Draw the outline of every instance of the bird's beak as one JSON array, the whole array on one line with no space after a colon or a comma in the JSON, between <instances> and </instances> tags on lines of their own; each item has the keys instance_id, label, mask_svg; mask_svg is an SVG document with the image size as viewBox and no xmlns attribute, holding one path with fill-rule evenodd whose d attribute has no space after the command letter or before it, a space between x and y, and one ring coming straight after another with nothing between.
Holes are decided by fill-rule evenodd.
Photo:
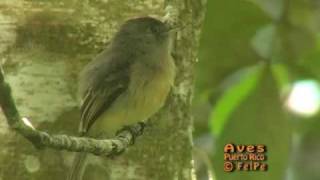
<instances>
[{"instance_id":1,"label":"bird's beak","mask_svg":"<svg viewBox=\"0 0 320 180\"><path fill-rule=\"evenodd\" d=\"M178 25L167 25L167 33L175 33L181 29Z\"/></svg>"},{"instance_id":2,"label":"bird's beak","mask_svg":"<svg viewBox=\"0 0 320 180\"><path fill-rule=\"evenodd\" d=\"M178 26L177 26L175 27L174 27L169 28L168 32L172 33L170 32L175 33L180 29Z\"/></svg>"}]
</instances>

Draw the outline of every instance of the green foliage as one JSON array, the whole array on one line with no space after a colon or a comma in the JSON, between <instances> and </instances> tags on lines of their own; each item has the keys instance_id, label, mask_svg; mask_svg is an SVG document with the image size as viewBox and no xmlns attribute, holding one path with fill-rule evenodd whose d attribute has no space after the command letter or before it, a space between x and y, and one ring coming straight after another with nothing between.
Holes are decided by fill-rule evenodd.
<instances>
[{"instance_id":1,"label":"green foliage","mask_svg":"<svg viewBox=\"0 0 320 180\"><path fill-rule=\"evenodd\" d=\"M316 39L316 46L312 49L310 49L306 56L302 57L299 62L300 67L305 71L308 71L302 75L307 76L306 78L315 78L319 80L320 80L320 58L320 35L319 33Z\"/></svg>"},{"instance_id":2,"label":"green foliage","mask_svg":"<svg viewBox=\"0 0 320 180\"><path fill-rule=\"evenodd\" d=\"M261 27L263 28L258 29L256 34L252 39L251 43L253 48L258 55L263 58L268 59L272 58L273 48L275 35L276 31L276 27L272 24L266 24L268 25Z\"/></svg>"},{"instance_id":3,"label":"green foliage","mask_svg":"<svg viewBox=\"0 0 320 180\"><path fill-rule=\"evenodd\" d=\"M212 131L215 135L219 135L223 129L225 124L226 124L229 117L248 95L253 91L257 84L260 78L264 66L260 64L249 68L237 76L241 76L238 82L234 82L229 88L225 90L223 94L217 102L213 108L210 120L210 126Z\"/></svg>"},{"instance_id":4,"label":"green foliage","mask_svg":"<svg viewBox=\"0 0 320 180\"><path fill-rule=\"evenodd\" d=\"M216 150L213 163L218 180L239 179L253 180L258 179L285 179L286 168L292 163L288 159L292 132L290 123L300 118L290 114L290 120L284 115L289 113L284 109L287 97L293 82L303 79L311 79L320 80L320 24L319 3L315 1L299 0L243 0L225 1L213 0L208 2L207 14L204 26L199 53L199 62L196 73L196 102L207 102L211 103L211 108L207 114L212 136L217 137ZM222 149L225 143L231 142L243 144L254 143L267 145L269 161L271 170L263 174L255 173L250 174L240 173L227 174L222 171L223 165L223 154ZM300 171L296 169L290 175L299 174L297 177L304 177L299 173L310 172L307 170ZM264 61L263 65L255 65Z\"/></svg>"},{"instance_id":5,"label":"green foliage","mask_svg":"<svg viewBox=\"0 0 320 180\"><path fill-rule=\"evenodd\" d=\"M282 108L282 104L280 100L275 78L274 80L270 67L266 67L262 72L261 77L257 84L255 89L251 92L249 96L245 98L230 116L228 121L225 126L217 141L216 146L217 151L213 159L215 172L218 180L235 180L233 179L242 180L281 180L285 175L290 151L291 137L291 131L290 124ZM223 148L227 143L242 144L263 144L267 146L267 163L269 167L268 172L243 172L225 173L223 170Z\"/></svg>"},{"instance_id":6,"label":"green foliage","mask_svg":"<svg viewBox=\"0 0 320 180\"><path fill-rule=\"evenodd\" d=\"M287 88L287 87L290 83L291 82L289 72L287 66L284 64L276 63L278 64L273 64L271 68L279 89L283 89Z\"/></svg>"},{"instance_id":7,"label":"green foliage","mask_svg":"<svg viewBox=\"0 0 320 180\"><path fill-rule=\"evenodd\" d=\"M199 52L199 63L196 70L196 88L199 93L210 91L215 91L217 87L224 79L227 76L243 67L247 67L255 64L261 60L253 49L251 43L254 36L258 28L270 23L271 19L265 15L263 11L255 6L253 3L246 1L240 1L238 0L232 1L209 0L206 18L203 29Z\"/></svg>"}]
</instances>

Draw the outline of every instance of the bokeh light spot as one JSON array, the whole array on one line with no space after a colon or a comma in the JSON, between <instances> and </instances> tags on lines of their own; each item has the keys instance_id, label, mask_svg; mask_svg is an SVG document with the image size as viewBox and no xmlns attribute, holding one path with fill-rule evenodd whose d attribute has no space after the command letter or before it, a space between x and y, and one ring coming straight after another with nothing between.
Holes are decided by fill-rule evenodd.
<instances>
[{"instance_id":1,"label":"bokeh light spot","mask_svg":"<svg viewBox=\"0 0 320 180\"><path fill-rule=\"evenodd\" d=\"M301 81L298 81L294 83L291 91L288 97L286 104L287 108L292 112L298 115L306 117L310 117L314 115L319 111L320 107L320 89L319 85L317 81L311 80L305 80Z\"/></svg>"}]
</instances>

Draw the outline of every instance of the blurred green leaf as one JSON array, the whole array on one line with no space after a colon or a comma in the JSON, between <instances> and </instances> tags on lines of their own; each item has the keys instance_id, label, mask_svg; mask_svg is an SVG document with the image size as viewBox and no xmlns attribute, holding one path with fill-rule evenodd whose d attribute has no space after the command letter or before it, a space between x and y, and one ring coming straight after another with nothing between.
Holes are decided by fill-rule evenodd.
<instances>
[{"instance_id":1,"label":"blurred green leaf","mask_svg":"<svg viewBox=\"0 0 320 180\"><path fill-rule=\"evenodd\" d=\"M273 44L276 32L276 28L274 24L269 24L259 29L256 33L251 42L253 48L257 53L257 54L266 59L270 59L272 56L272 52Z\"/></svg>"},{"instance_id":2,"label":"blurred green leaf","mask_svg":"<svg viewBox=\"0 0 320 180\"><path fill-rule=\"evenodd\" d=\"M302 57L299 61L299 65L306 71L312 75L311 79L312 78L318 78L316 79L320 80L320 60L319 62L320 56L320 33L315 40L316 40L316 44L314 48L310 49L310 51L306 56ZM306 78L311 78L309 77L308 77Z\"/></svg>"},{"instance_id":3,"label":"blurred green leaf","mask_svg":"<svg viewBox=\"0 0 320 180\"><path fill-rule=\"evenodd\" d=\"M228 119L230 115L238 106L252 91L256 86L258 80L259 80L263 67L263 65L259 64L257 65L252 67L243 72L240 76L240 79L227 89L218 101L214 107L211 114L210 121L210 126L212 131L215 135L219 135L223 129L225 124Z\"/></svg>"},{"instance_id":4,"label":"blurred green leaf","mask_svg":"<svg viewBox=\"0 0 320 180\"><path fill-rule=\"evenodd\" d=\"M281 16L283 12L283 5L284 1L282 0L247 0L254 3L258 6L267 14L271 17L276 20L276 19L280 19Z\"/></svg>"},{"instance_id":5,"label":"blurred green leaf","mask_svg":"<svg viewBox=\"0 0 320 180\"><path fill-rule=\"evenodd\" d=\"M320 126L320 114L310 119L309 122L304 121L298 124L299 128L304 128L302 136L295 136L294 141L295 139L295 144L298 148L293 155L293 173L296 180L305 180L303 179L312 180L320 180L320 171L315 170L315 167L320 167L320 163L317 159L311 157L320 157L320 147L319 143L320 131L319 132Z\"/></svg>"},{"instance_id":6,"label":"blurred green leaf","mask_svg":"<svg viewBox=\"0 0 320 180\"><path fill-rule=\"evenodd\" d=\"M251 42L252 37L256 34L257 29L271 23L271 18L267 16L264 12L253 3L251 2L240 0L227 1L215 0L208 1L206 17L201 35L201 39L199 51L199 62L196 67L196 93L212 93L221 83L224 79L232 73L244 67L252 66L261 60L252 47Z\"/></svg>"},{"instance_id":7,"label":"blurred green leaf","mask_svg":"<svg viewBox=\"0 0 320 180\"><path fill-rule=\"evenodd\" d=\"M271 67L265 66L258 81L256 87L242 102L231 115L224 128L217 140L216 145L216 151L213 160L214 169L217 179L222 180L281 180L285 179L288 162L288 158L290 154L291 136L291 126L288 119L283 110L283 104L280 99L276 81L273 77ZM266 145L267 149L266 153L267 157L268 171L264 172L239 172L227 173L223 171L224 157L223 147L229 143L245 145L254 144L261 144Z\"/></svg>"},{"instance_id":8,"label":"blurred green leaf","mask_svg":"<svg viewBox=\"0 0 320 180\"><path fill-rule=\"evenodd\" d=\"M285 64L276 63L278 64L274 64L271 66L273 75L274 75L276 81L279 89L283 89L290 84L290 78L288 68Z\"/></svg>"},{"instance_id":9,"label":"blurred green leaf","mask_svg":"<svg viewBox=\"0 0 320 180\"><path fill-rule=\"evenodd\" d=\"M314 31L319 28L319 14L318 14L320 9L319 2L318 0L311 1L309 0L290 0L288 16L288 18L292 25L295 26L310 30L310 31Z\"/></svg>"}]
</instances>

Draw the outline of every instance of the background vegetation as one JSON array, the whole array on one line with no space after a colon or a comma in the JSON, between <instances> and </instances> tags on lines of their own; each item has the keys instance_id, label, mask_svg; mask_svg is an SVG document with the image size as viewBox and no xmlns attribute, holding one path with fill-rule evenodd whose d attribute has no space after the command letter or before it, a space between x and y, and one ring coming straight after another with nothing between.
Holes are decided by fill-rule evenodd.
<instances>
[{"instance_id":1,"label":"background vegetation","mask_svg":"<svg viewBox=\"0 0 320 180\"><path fill-rule=\"evenodd\" d=\"M320 163L316 159L320 157L319 131L319 113L320 47L319 30L320 26L320 2L315 0L236 0L230 1L208 0L206 20L203 29L198 65L196 67L196 92L194 101L196 141L203 145L210 156L216 178L226 180L232 179L259 180L263 179L296 180L304 179L315 180L320 178L320 174L316 169L320 167ZM241 173L237 172L229 174L223 172L223 147L226 143L245 144L266 144L269 169L268 173ZM213 141L211 148L207 147L209 141Z\"/></svg>"}]
</instances>

